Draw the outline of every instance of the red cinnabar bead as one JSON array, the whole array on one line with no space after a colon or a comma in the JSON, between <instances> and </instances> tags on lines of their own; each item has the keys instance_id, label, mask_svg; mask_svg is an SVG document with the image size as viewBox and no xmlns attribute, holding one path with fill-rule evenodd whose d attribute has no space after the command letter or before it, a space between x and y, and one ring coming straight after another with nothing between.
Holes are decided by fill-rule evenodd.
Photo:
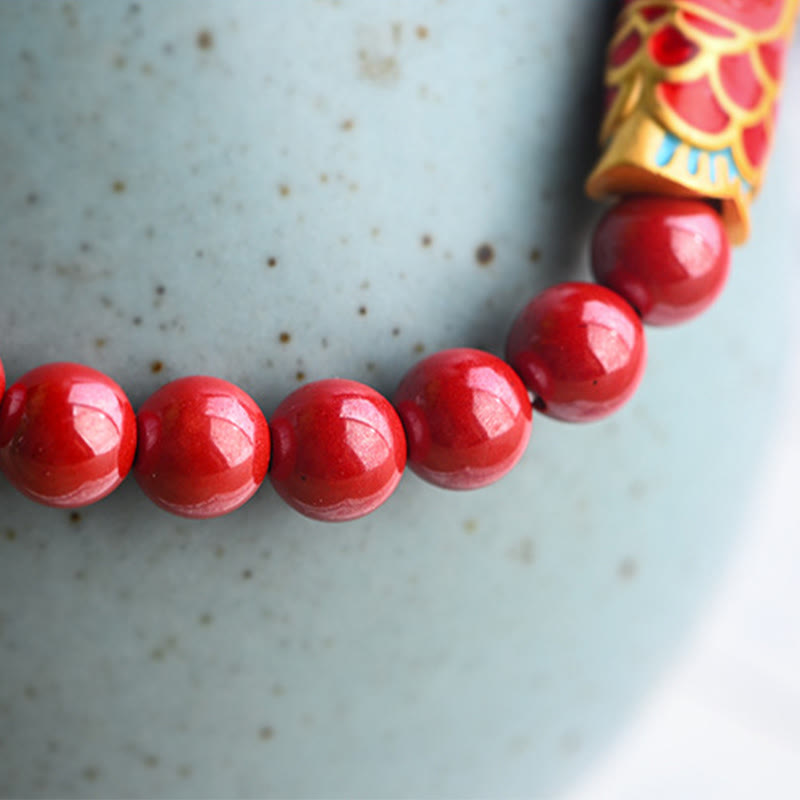
<instances>
[{"instance_id":1,"label":"red cinnabar bead","mask_svg":"<svg viewBox=\"0 0 800 800\"><path fill-rule=\"evenodd\" d=\"M238 508L251 498L263 481L269 465L270 435L264 415L251 397L237 386L218 378L203 376L193 376L175 380L160 388L140 408L137 415L139 443L133 474L146 495L161 508L184 517L203 519L224 515Z\"/></svg>"},{"instance_id":2,"label":"red cinnabar bead","mask_svg":"<svg viewBox=\"0 0 800 800\"><path fill-rule=\"evenodd\" d=\"M641 320L625 301L609 289L589 283L572 282L555 285L536 296L515 320L508 337L506 351L507 360L536 397L534 406L547 415L570 422L591 421L604 417L616 410L630 398L641 380L646 359L646 347Z\"/></svg>"},{"instance_id":3,"label":"red cinnabar bead","mask_svg":"<svg viewBox=\"0 0 800 800\"><path fill-rule=\"evenodd\" d=\"M372 511L386 500L398 484L406 461L406 442L400 419L388 400L368 386L350 380L328 379L307 384L291 394L279 405L270 421L273 440L273 456L269 476L279 495L293 508L314 519L326 521L345 521L360 517Z\"/></svg>"},{"instance_id":4,"label":"red cinnabar bead","mask_svg":"<svg viewBox=\"0 0 800 800\"><path fill-rule=\"evenodd\" d=\"M721 218L711 206L700 200L649 196L634 196L623 200L606 214L595 231L592 243L592 268L597 281L622 295L640 314L645 323L657 325L670 325L690 319L705 310L716 298L724 286L729 272L730 246Z\"/></svg>"},{"instance_id":5,"label":"red cinnabar bead","mask_svg":"<svg viewBox=\"0 0 800 800\"><path fill-rule=\"evenodd\" d=\"M90 504L106 496L120 484L130 470L136 447L136 428L133 410L122 389L110 378L91 368L73 363L51 363L31 370L9 388L0 405L0 468L17 489L33 500L60 508L76 508Z\"/></svg>"},{"instance_id":6,"label":"red cinnabar bead","mask_svg":"<svg viewBox=\"0 0 800 800\"><path fill-rule=\"evenodd\" d=\"M478 350L459 348L433 354L415 365L402 380L394 396L394 401L407 433L409 466L424 479L442 488L463 490L479 488L495 482L509 471L522 456L530 436L532 417L531 403L525 387L510 367L497 357Z\"/></svg>"}]
</instances>

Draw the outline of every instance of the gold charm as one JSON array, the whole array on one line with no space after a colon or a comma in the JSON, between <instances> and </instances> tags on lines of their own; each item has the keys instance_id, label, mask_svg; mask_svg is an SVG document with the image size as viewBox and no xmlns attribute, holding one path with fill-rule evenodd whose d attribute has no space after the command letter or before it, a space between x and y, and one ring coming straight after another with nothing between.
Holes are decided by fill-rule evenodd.
<instances>
[{"instance_id":1,"label":"gold charm","mask_svg":"<svg viewBox=\"0 0 800 800\"><path fill-rule=\"evenodd\" d=\"M760 188L773 135L778 99L782 84L784 62L799 0L626 0L609 47L605 77L606 109L600 136L604 151L586 184L587 193L595 198L640 192L719 199L731 242L740 245L749 235L749 205Z\"/></svg>"}]
</instances>

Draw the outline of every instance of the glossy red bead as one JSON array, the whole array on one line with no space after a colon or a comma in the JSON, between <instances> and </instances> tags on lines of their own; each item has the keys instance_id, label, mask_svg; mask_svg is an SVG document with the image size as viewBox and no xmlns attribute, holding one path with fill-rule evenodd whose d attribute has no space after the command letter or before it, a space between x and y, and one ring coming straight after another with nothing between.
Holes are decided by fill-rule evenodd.
<instances>
[{"instance_id":1,"label":"glossy red bead","mask_svg":"<svg viewBox=\"0 0 800 800\"><path fill-rule=\"evenodd\" d=\"M137 413L139 446L134 467L134 476L145 494L159 507L183 517L205 519L224 515L238 508L251 498L265 478L270 459L270 436L265 417L253 399L240 388L219 378L204 376L193 376L175 380L162 387L147 399Z\"/></svg>"},{"instance_id":2,"label":"glossy red bead","mask_svg":"<svg viewBox=\"0 0 800 800\"><path fill-rule=\"evenodd\" d=\"M415 365L402 380L393 398L407 434L409 466L424 479L443 488L464 490L478 488L495 482L509 471L522 456L530 436L532 419L531 403L527 391L519 378L507 364L495 356L478 350L460 348L435 353Z\"/></svg>"},{"instance_id":3,"label":"glossy red bead","mask_svg":"<svg viewBox=\"0 0 800 800\"><path fill-rule=\"evenodd\" d=\"M381 505L398 485L406 462L406 442L400 419L389 401L367 385L345 379L328 379L310 383L296 390L281 403L269 422L274 442L270 478L279 495L293 508L313 519L327 521L347 521L363 516Z\"/></svg>"},{"instance_id":4,"label":"glossy red bead","mask_svg":"<svg viewBox=\"0 0 800 800\"><path fill-rule=\"evenodd\" d=\"M649 196L631 196L610 209L597 226L592 240L592 269L597 280L622 296L638 311L645 323L656 325L671 325L690 319L705 310L719 295L727 279L730 263L730 244L720 216L709 204L698 200Z\"/></svg>"},{"instance_id":5,"label":"glossy red bead","mask_svg":"<svg viewBox=\"0 0 800 800\"><path fill-rule=\"evenodd\" d=\"M5 374L3 366L2 361L0 361L0 400L1 402L5 391Z\"/></svg>"},{"instance_id":6,"label":"glossy red bead","mask_svg":"<svg viewBox=\"0 0 800 800\"><path fill-rule=\"evenodd\" d=\"M136 447L136 429L134 412L122 389L109 377L89 367L72 363L51 363L31 370L9 387L0 406L0 469L17 489L33 500L58 508L75 508L91 504L106 496L120 484L130 470Z\"/></svg>"},{"instance_id":7,"label":"glossy red bead","mask_svg":"<svg viewBox=\"0 0 800 800\"><path fill-rule=\"evenodd\" d=\"M646 345L641 321L629 304L609 289L589 283L572 282L555 285L536 296L514 321L507 340L506 355L509 363L536 397L533 405L545 414L565 421L578 422L597 420L615 411L630 398L641 380L646 360Z\"/></svg>"}]
</instances>

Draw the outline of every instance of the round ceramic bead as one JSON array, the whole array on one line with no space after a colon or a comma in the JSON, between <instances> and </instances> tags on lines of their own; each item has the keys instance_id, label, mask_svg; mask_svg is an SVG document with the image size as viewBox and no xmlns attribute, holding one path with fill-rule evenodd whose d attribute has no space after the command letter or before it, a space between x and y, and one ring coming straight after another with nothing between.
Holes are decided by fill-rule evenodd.
<instances>
[{"instance_id":1,"label":"round ceramic bead","mask_svg":"<svg viewBox=\"0 0 800 800\"><path fill-rule=\"evenodd\" d=\"M508 337L506 351L507 360L535 396L534 406L545 414L565 421L578 422L597 420L615 411L630 398L641 380L646 359L646 345L641 321L629 304L609 289L589 283L571 282L555 285L536 296L514 321Z\"/></svg>"},{"instance_id":2,"label":"round ceramic bead","mask_svg":"<svg viewBox=\"0 0 800 800\"><path fill-rule=\"evenodd\" d=\"M251 397L237 386L216 377L193 376L175 380L162 387L147 399L137 413L139 444L133 474L145 494L159 507L183 517L205 519L224 515L238 508L251 498L263 481L269 465L270 449L270 434L264 415Z\"/></svg>"},{"instance_id":3,"label":"round ceramic bead","mask_svg":"<svg viewBox=\"0 0 800 800\"><path fill-rule=\"evenodd\" d=\"M730 268L730 244L720 216L708 203L693 199L646 196L631 196L610 209L597 226L592 240L592 269L597 280L622 296L638 311L645 323L656 325L670 325L690 319L702 312L714 301L724 287Z\"/></svg>"},{"instance_id":4,"label":"round ceramic bead","mask_svg":"<svg viewBox=\"0 0 800 800\"><path fill-rule=\"evenodd\" d=\"M17 489L33 500L60 508L75 508L91 504L106 496L120 484L130 470L136 447L136 429L134 412L123 391L112 379L89 367L72 363L51 363L31 370L9 387L0 406L0 468Z\"/></svg>"},{"instance_id":5,"label":"round ceramic bead","mask_svg":"<svg viewBox=\"0 0 800 800\"><path fill-rule=\"evenodd\" d=\"M406 442L400 419L388 400L367 385L345 379L328 379L310 383L296 390L281 403L270 420L274 448L269 477L279 495L293 508L313 519L327 521L347 521L363 516L381 505L397 486L406 463Z\"/></svg>"},{"instance_id":6,"label":"round ceramic bead","mask_svg":"<svg viewBox=\"0 0 800 800\"><path fill-rule=\"evenodd\" d=\"M477 350L461 348L435 353L415 365L402 380L393 398L407 434L409 467L424 479L442 488L463 490L479 488L497 481L515 465L523 453L530 437L532 418L531 402L524 386L512 369L496 356Z\"/></svg>"}]
</instances>

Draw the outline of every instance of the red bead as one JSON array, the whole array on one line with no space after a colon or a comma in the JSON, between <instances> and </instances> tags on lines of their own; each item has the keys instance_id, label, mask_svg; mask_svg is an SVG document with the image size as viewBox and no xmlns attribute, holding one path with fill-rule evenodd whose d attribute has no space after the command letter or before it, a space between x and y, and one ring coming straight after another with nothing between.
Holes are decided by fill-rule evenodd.
<instances>
[{"instance_id":1,"label":"red bead","mask_svg":"<svg viewBox=\"0 0 800 800\"><path fill-rule=\"evenodd\" d=\"M615 411L629 399L641 380L646 359L646 346L641 321L632 308L618 295L606 288L588 283L561 283L546 290L534 298L515 320L508 337L506 351L507 360L536 397L534 406L547 415L570 422L590 421L602 418Z\"/></svg>"},{"instance_id":2,"label":"red bead","mask_svg":"<svg viewBox=\"0 0 800 800\"><path fill-rule=\"evenodd\" d=\"M147 399L138 412L139 447L134 468L134 476L144 492L159 507L183 517L205 519L224 515L238 508L251 498L263 481L269 465L270 435L264 415L251 397L237 386L216 377L193 376L175 380L162 387Z\"/></svg>"},{"instance_id":3,"label":"red bead","mask_svg":"<svg viewBox=\"0 0 800 800\"><path fill-rule=\"evenodd\" d=\"M397 486L406 462L406 442L400 419L391 404L380 394L368 386L350 380L328 379L307 384L289 395L277 408L270 422L273 439L273 456L269 476L279 495L292 507L311 518L326 521L347 521L366 515L384 502Z\"/></svg>"},{"instance_id":4,"label":"red bead","mask_svg":"<svg viewBox=\"0 0 800 800\"><path fill-rule=\"evenodd\" d=\"M403 422L408 440L409 466L424 479L443 488L462 490L480 488L496 481L508 472L522 456L530 436L532 419L531 403L525 387L511 368L496 356L477 350L462 348L435 353L415 365L402 380L393 400Z\"/></svg>"},{"instance_id":5,"label":"red bead","mask_svg":"<svg viewBox=\"0 0 800 800\"><path fill-rule=\"evenodd\" d=\"M1 402L5 391L5 374L3 366L2 361L0 361L0 400Z\"/></svg>"},{"instance_id":6,"label":"red bead","mask_svg":"<svg viewBox=\"0 0 800 800\"><path fill-rule=\"evenodd\" d=\"M9 388L0 405L0 468L17 489L33 500L60 508L76 508L96 502L114 490L129 472L136 448L136 428L133 410L122 389L110 378L91 368L73 363L51 363L31 370Z\"/></svg>"},{"instance_id":7,"label":"red bead","mask_svg":"<svg viewBox=\"0 0 800 800\"><path fill-rule=\"evenodd\" d=\"M649 196L634 196L623 200L606 214L597 227L592 241L592 268L597 281L614 290L635 307L646 323L657 325L675 324L692 318L707 308L720 293L728 276L730 261L730 245L720 216L706 203L698 200Z\"/></svg>"}]
</instances>

